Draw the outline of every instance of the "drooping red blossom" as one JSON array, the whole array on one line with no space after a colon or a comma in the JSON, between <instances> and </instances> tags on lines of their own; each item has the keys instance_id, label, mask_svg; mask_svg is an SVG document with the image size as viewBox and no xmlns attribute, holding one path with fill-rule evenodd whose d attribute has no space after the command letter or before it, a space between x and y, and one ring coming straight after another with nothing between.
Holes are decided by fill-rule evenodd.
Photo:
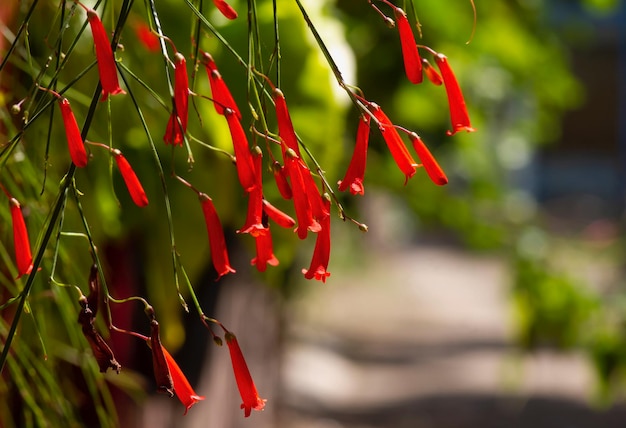
<instances>
[{"instance_id":1,"label":"drooping red blossom","mask_svg":"<svg viewBox=\"0 0 626 428\"><path fill-rule=\"evenodd\" d=\"M238 15L236 11L224 0L213 0L213 1L215 5L222 14L222 15L228 19L232 20L236 19Z\"/></svg>"},{"instance_id":2,"label":"drooping red blossom","mask_svg":"<svg viewBox=\"0 0 626 428\"><path fill-rule=\"evenodd\" d=\"M284 199L289 200L293 197L291 186L287 180L287 174L284 167L277 161L274 161L272 167L273 173L277 187L281 195Z\"/></svg>"},{"instance_id":3,"label":"drooping red blossom","mask_svg":"<svg viewBox=\"0 0 626 428\"><path fill-rule=\"evenodd\" d=\"M9 202L12 220L13 229L14 247L16 262L18 273L18 278L31 272L33 267L32 256L28 234L20 204L15 198L10 198Z\"/></svg>"},{"instance_id":4,"label":"drooping red blossom","mask_svg":"<svg viewBox=\"0 0 626 428\"><path fill-rule=\"evenodd\" d=\"M292 228L296 223L294 219L274 206L268 201L265 199L263 199L263 209L270 219L276 223L280 226L286 228Z\"/></svg>"},{"instance_id":5,"label":"drooping red blossom","mask_svg":"<svg viewBox=\"0 0 626 428\"><path fill-rule=\"evenodd\" d=\"M202 62L205 66L209 81L215 109L218 114L224 115L224 109L229 108L234 111L240 121L242 117L237 105L231 93L223 79L213 59L210 54L204 52L202 55Z\"/></svg>"},{"instance_id":6,"label":"drooping red blossom","mask_svg":"<svg viewBox=\"0 0 626 428\"><path fill-rule=\"evenodd\" d=\"M138 22L134 27L135 32L138 38L141 43L147 50L151 52L155 52L159 51L160 47L159 39L157 35L152 32L150 28L146 23L142 22Z\"/></svg>"},{"instance_id":7,"label":"drooping red blossom","mask_svg":"<svg viewBox=\"0 0 626 428\"><path fill-rule=\"evenodd\" d=\"M201 203L207 229L211 251L212 262L219 278L224 275L235 271L230 265L223 229L220 221L212 201L210 197L203 193L199 193L199 199Z\"/></svg>"},{"instance_id":8,"label":"drooping red blossom","mask_svg":"<svg viewBox=\"0 0 626 428\"><path fill-rule=\"evenodd\" d=\"M253 187L248 193L248 208L245 225L236 232L238 233L248 233L255 237L261 234L265 234L267 231L267 227L263 223L263 192L261 184L262 182L262 153L259 147L255 147L253 160L255 180L259 184Z\"/></svg>"},{"instance_id":9,"label":"drooping red blossom","mask_svg":"<svg viewBox=\"0 0 626 428\"><path fill-rule=\"evenodd\" d=\"M465 101L461 89L455 76L449 64L445 55L441 54L436 54L434 58L437 65L441 73L445 87L449 104L450 114L451 118L452 130L447 132L448 135L452 135L459 131L463 130L474 133L475 129L471 127L470 121Z\"/></svg>"},{"instance_id":10,"label":"drooping red blossom","mask_svg":"<svg viewBox=\"0 0 626 428\"><path fill-rule=\"evenodd\" d=\"M256 253L256 257L251 260L251 264L256 266L257 270L263 273L266 269L268 264L272 266L276 266L279 264L279 260L275 256L273 252L273 245L271 233L269 227L265 229L265 233L259 234L255 236Z\"/></svg>"},{"instance_id":11,"label":"drooping red blossom","mask_svg":"<svg viewBox=\"0 0 626 428\"><path fill-rule=\"evenodd\" d=\"M243 402L240 407L244 410L244 416L249 417L252 410L263 410L266 400L260 398L241 350L235 335L228 331L225 334L225 339L228 346L236 382Z\"/></svg>"},{"instance_id":12,"label":"drooping red blossom","mask_svg":"<svg viewBox=\"0 0 626 428\"><path fill-rule=\"evenodd\" d=\"M421 139L416 133L411 133L410 136L413 146L424 168L432 181L438 185L444 185L448 183L448 180L444 172Z\"/></svg>"},{"instance_id":13,"label":"drooping red blossom","mask_svg":"<svg viewBox=\"0 0 626 428\"><path fill-rule=\"evenodd\" d=\"M150 348L152 353L153 367L155 379L157 387L157 392L167 394L172 398L174 394L174 384L160 339L159 324L154 318L151 322Z\"/></svg>"},{"instance_id":14,"label":"drooping red blossom","mask_svg":"<svg viewBox=\"0 0 626 428\"><path fill-rule=\"evenodd\" d=\"M407 77L412 83L417 84L421 83L423 79L421 58L420 57L412 29L405 12L400 8L395 7L394 11L401 44L405 70Z\"/></svg>"},{"instance_id":15,"label":"drooping red blossom","mask_svg":"<svg viewBox=\"0 0 626 428\"><path fill-rule=\"evenodd\" d=\"M178 398L185 407L184 415L186 415L189 409L198 402L205 399L205 397L197 395L193 389L185 375L169 352L167 351L165 347L162 347L162 352L165 358L173 383L175 393Z\"/></svg>"},{"instance_id":16,"label":"drooping red blossom","mask_svg":"<svg viewBox=\"0 0 626 428\"><path fill-rule=\"evenodd\" d=\"M102 94L101 101L105 101L109 95L125 94L126 93L119 85L115 60L109 39L102 23L96 11L87 7L87 16L91 29L94 41L98 68L102 87Z\"/></svg>"},{"instance_id":17,"label":"drooping red blossom","mask_svg":"<svg viewBox=\"0 0 626 428\"><path fill-rule=\"evenodd\" d=\"M325 282L327 277L331 274L327 271L330 255L330 247L331 243L330 236L330 214L327 214L324 218L320 219L321 229L318 233L312 258L309 269L302 269L302 272L307 279L316 279ZM330 200L324 197L324 205L327 213L330 211Z\"/></svg>"},{"instance_id":18,"label":"drooping red blossom","mask_svg":"<svg viewBox=\"0 0 626 428\"><path fill-rule=\"evenodd\" d=\"M88 161L87 155L82 137L75 117L70 104L66 98L62 98L59 104L65 130L69 153L73 163L78 167L82 168L86 166Z\"/></svg>"},{"instance_id":19,"label":"drooping red blossom","mask_svg":"<svg viewBox=\"0 0 626 428\"><path fill-rule=\"evenodd\" d=\"M236 167L240 183L245 192L250 192L256 186L261 184L256 182L255 169L247 138L240 121L232 109L226 108L224 112L229 128L233 144L234 152L236 160Z\"/></svg>"},{"instance_id":20,"label":"drooping red blossom","mask_svg":"<svg viewBox=\"0 0 626 428\"><path fill-rule=\"evenodd\" d=\"M299 158L301 156L297 139L291 118L289 113L284 95L280 89L276 88L273 91L273 97L275 104L276 113L279 135L284 143L285 145L284 149L292 149Z\"/></svg>"},{"instance_id":21,"label":"drooping red blossom","mask_svg":"<svg viewBox=\"0 0 626 428\"><path fill-rule=\"evenodd\" d=\"M426 58L422 58L423 69L426 76L434 85L439 86L443 84L443 81L441 76Z\"/></svg>"},{"instance_id":22,"label":"drooping red blossom","mask_svg":"<svg viewBox=\"0 0 626 428\"><path fill-rule=\"evenodd\" d=\"M310 170L306 165L302 159L298 159L298 164L302 172L303 181L305 185L306 195L310 204L313 217L318 221L327 216L329 212L323 201L319 190Z\"/></svg>"},{"instance_id":23,"label":"drooping red blossom","mask_svg":"<svg viewBox=\"0 0 626 428\"><path fill-rule=\"evenodd\" d=\"M338 182L338 190L344 191L349 188L352 195L364 194L364 188L363 183L366 166L367 154L370 130L370 115L362 115L359 121L357 131L356 142L352 157L349 166L343 179Z\"/></svg>"},{"instance_id":24,"label":"drooping red blossom","mask_svg":"<svg viewBox=\"0 0 626 428\"><path fill-rule=\"evenodd\" d=\"M416 163L410 154L398 132L391 121L378 105L371 103L369 104L370 109L379 122L379 129L389 149L391 154L399 168L405 175L405 183L416 173Z\"/></svg>"},{"instance_id":25,"label":"drooping red blossom","mask_svg":"<svg viewBox=\"0 0 626 428\"><path fill-rule=\"evenodd\" d=\"M175 55L175 78L173 110L168 121L164 138L165 144L182 145L183 143L188 121L188 109L189 87L185 56L177 52Z\"/></svg>"},{"instance_id":26,"label":"drooping red blossom","mask_svg":"<svg viewBox=\"0 0 626 428\"><path fill-rule=\"evenodd\" d=\"M298 156L293 150L289 148L284 153L284 157L285 167L289 175L292 187L294 207L298 224L297 225L296 232L300 239L305 239L309 230L313 232L318 232L321 227L318 222L314 217L312 207L307 192L307 188L303 174L304 170Z\"/></svg>"},{"instance_id":27,"label":"drooping red blossom","mask_svg":"<svg viewBox=\"0 0 626 428\"><path fill-rule=\"evenodd\" d=\"M89 306L87 298L83 297L79 300L81 306L81 310L79 314L78 321L81 326L82 332L91 348L99 367L100 372L105 373L110 367L119 374L121 367L119 363L117 362L111 349L95 328L94 324L95 318L95 314Z\"/></svg>"},{"instance_id":28,"label":"drooping red blossom","mask_svg":"<svg viewBox=\"0 0 626 428\"><path fill-rule=\"evenodd\" d=\"M133 201L137 206L142 207L147 206L149 202L146 194L137 176L125 157L122 154L119 150L114 150L113 154L118 167Z\"/></svg>"}]
</instances>

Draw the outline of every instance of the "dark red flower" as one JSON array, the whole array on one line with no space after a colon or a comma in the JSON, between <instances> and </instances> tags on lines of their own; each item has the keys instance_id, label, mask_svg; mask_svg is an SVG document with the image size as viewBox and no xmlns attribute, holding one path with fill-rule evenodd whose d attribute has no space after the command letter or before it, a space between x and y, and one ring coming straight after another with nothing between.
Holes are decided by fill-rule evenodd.
<instances>
[{"instance_id":1,"label":"dark red flower","mask_svg":"<svg viewBox=\"0 0 626 428\"><path fill-rule=\"evenodd\" d=\"M202 61L205 66L209 81L215 109L218 114L224 115L224 109L229 108L234 111L238 119L241 120L242 116L233 98L231 93L218 70L214 61L210 54L204 52L202 55Z\"/></svg>"},{"instance_id":2,"label":"dark red flower","mask_svg":"<svg viewBox=\"0 0 626 428\"><path fill-rule=\"evenodd\" d=\"M394 11L401 44L405 70L407 76L410 81L415 84L421 83L423 79L422 72L422 63L411 27L405 12L400 8L395 7Z\"/></svg>"},{"instance_id":3,"label":"dark red flower","mask_svg":"<svg viewBox=\"0 0 626 428\"><path fill-rule=\"evenodd\" d=\"M338 182L338 190L343 191L349 188L352 195L364 194L363 180L366 167L367 154L370 130L370 116L366 114L361 116L358 127L355 147L353 153L349 166L343 179Z\"/></svg>"},{"instance_id":4,"label":"dark red flower","mask_svg":"<svg viewBox=\"0 0 626 428\"><path fill-rule=\"evenodd\" d=\"M86 166L88 160L87 155L78 125L70 104L66 98L62 98L59 104L65 129L69 152L73 163L78 167L82 168Z\"/></svg>"},{"instance_id":5,"label":"dark red flower","mask_svg":"<svg viewBox=\"0 0 626 428\"><path fill-rule=\"evenodd\" d=\"M331 243L330 236L330 214L327 214L324 218L320 219L321 229L318 233L316 241L313 255L309 269L301 269L306 279L310 279L314 278L323 282L325 282L327 277L331 274L327 271L330 255L330 247ZM330 201L324 197L324 204L326 212L330 212Z\"/></svg>"},{"instance_id":6,"label":"dark red flower","mask_svg":"<svg viewBox=\"0 0 626 428\"><path fill-rule=\"evenodd\" d=\"M33 266L31 249L28 234L20 204L14 197L9 199L12 220L14 244L14 248L18 273L18 278L31 272Z\"/></svg>"},{"instance_id":7,"label":"dark red flower","mask_svg":"<svg viewBox=\"0 0 626 428\"><path fill-rule=\"evenodd\" d=\"M286 228L291 228L296 224L294 219L274 206L269 202L265 199L263 199L263 209L270 219L276 223L280 226Z\"/></svg>"},{"instance_id":8,"label":"dark red flower","mask_svg":"<svg viewBox=\"0 0 626 428\"><path fill-rule=\"evenodd\" d=\"M213 0L214 4L223 15L224 16L228 19L232 20L236 19L238 15L236 11L224 0Z\"/></svg>"},{"instance_id":9,"label":"dark red flower","mask_svg":"<svg viewBox=\"0 0 626 428\"><path fill-rule=\"evenodd\" d=\"M244 410L245 417L249 417L252 410L263 410L266 400L260 398L241 350L235 335L227 331L225 335L225 339L228 346L236 382L243 402L240 407Z\"/></svg>"},{"instance_id":10,"label":"dark red flower","mask_svg":"<svg viewBox=\"0 0 626 428\"><path fill-rule=\"evenodd\" d=\"M142 207L147 206L149 202L146 194L136 174L126 159L119 150L114 150L113 154L121 174L128 189L130 195L133 201L137 206Z\"/></svg>"},{"instance_id":11,"label":"dark red flower","mask_svg":"<svg viewBox=\"0 0 626 428\"><path fill-rule=\"evenodd\" d=\"M445 174L429 150L425 145L419 136L415 133L411 133L410 136L413 146L424 168L432 181L438 185L444 185L448 183L448 180Z\"/></svg>"},{"instance_id":12,"label":"dark red flower","mask_svg":"<svg viewBox=\"0 0 626 428\"><path fill-rule=\"evenodd\" d=\"M211 255L214 267L216 270L219 278L224 275L235 271L230 265L222 226L212 201L210 197L203 193L199 193L199 199L202 205L203 212L207 229L211 251Z\"/></svg>"},{"instance_id":13,"label":"dark red flower","mask_svg":"<svg viewBox=\"0 0 626 428\"><path fill-rule=\"evenodd\" d=\"M89 306L87 298L82 297L79 302L81 306L81 310L79 314L78 321L81 325L83 334L87 340L90 346L98 364L100 372L105 373L110 367L119 374L121 367L119 363L117 362L111 349L101 336L96 330L94 324L95 314Z\"/></svg>"},{"instance_id":14,"label":"dark red flower","mask_svg":"<svg viewBox=\"0 0 626 428\"><path fill-rule=\"evenodd\" d=\"M398 132L391 121L378 105L371 103L369 104L370 109L379 122L379 129L389 149L391 154L399 168L405 175L405 183L416 173L416 163L410 154Z\"/></svg>"},{"instance_id":15,"label":"dark red flower","mask_svg":"<svg viewBox=\"0 0 626 428\"><path fill-rule=\"evenodd\" d=\"M206 397L197 395L193 389L185 375L169 352L167 351L165 347L162 347L162 352L165 358L172 380L175 394L185 407L185 411L184 414L186 415L189 409L196 403L204 399Z\"/></svg>"},{"instance_id":16,"label":"dark red flower","mask_svg":"<svg viewBox=\"0 0 626 428\"><path fill-rule=\"evenodd\" d=\"M229 128L233 144L234 152L236 160L236 165L239 181L245 192L250 192L256 186L261 184L256 183L255 169L247 138L240 121L234 111L227 108L224 111Z\"/></svg>"},{"instance_id":17,"label":"dark red flower","mask_svg":"<svg viewBox=\"0 0 626 428\"><path fill-rule=\"evenodd\" d=\"M426 58L422 58L423 70L427 77L434 85L439 86L443 84L443 81L441 77L434 67L432 66Z\"/></svg>"},{"instance_id":18,"label":"dark red flower","mask_svg":"<svg viewBox=\"0 0 626 428\"><path fill-rule=\"evenodd\" d=\"M277 161L274 161L272 168L277 187L281 195L284 199L289 200L293 197L291 186L287 180L287 174L284 167Z\"/></svg>"},{"instance_id":19,"label":"dark red flower","mask_svg":"<svg viewBox=\"0 0 626 428\"><path fill-rule=\"evenodd\" d=\"M109 39L102 23L96 11L87 7L87 16L92 32L94 42L101 85L102 85L102 96L101 101L106 100L109 95L126 94L119 85L115 60Z\"/></svg>"},{"instance_id":20,"label":"dark red flower","mask_svg":"<svg viewBox=\"0 0 626 428\"><path fill-rule=\"evenodd\" d=\"M174 383L170 371L160 339L159 324L154 318L151 322L150 348L152 352L153 366L154 374L157 387L157 392L167 394L172 398L174 394Z\"/></svg>"},{"instance_id":21,"label":"dark red flower","mask_svg":"<svg viewBox=\"0 0 626 428\"><path fill-rule=\"evenodd\" d=\"M255 237L260 234L265 234L267 227L263 223L263 192L261 184L262 182L262 154L261 149L255 146L253 162L255 173L255 180L258 184L251 189L248 193L248 208L245 225L236 232L240 233L249 233Z\"/></svg>"},{"instance_id":22,"label":"dark red flower","mask_svg":"<svg viewBox=\"0 0 626 428\"><path fill-rule=\"evenodd\" d=\"M188 121L188 108L189 86L186 65L186 60L182 54L176 52L175 57L175 78L173 110L171 114L166 129L164 137L165 144L182 145L183 143Z\"/></svg>"},{"instance_id":23,"label":"dark red flower","mask_svg":"<svg viewBox=\"0 0 626 428\"><path fill-rule=\"evenodd\" d=\"M268 264L272 266L276 266L279 264L279 260L275 256L273 252L273 245L271 233L269 227L267 227L264 233L257 234L255 237L256 257L251 260L251 264L256 266L257 270L263 273L266 269Z\"/></svg>"},{"instance_id":24,"label":"dark red flower","mask_svg":"<svg viewBox=\"0 0 626 428\"><path fill-rule=\"evenodd\" d=\"M448 135L452 135L461 130L465 130L469 132L476 131L471 126L466 104L460 87L456 78L449 64L445 55L438 53L435 57L435 61L441 73L445 87L448 99L452 126L452 130L447 132Z\"/></svg>"}]
</instances>

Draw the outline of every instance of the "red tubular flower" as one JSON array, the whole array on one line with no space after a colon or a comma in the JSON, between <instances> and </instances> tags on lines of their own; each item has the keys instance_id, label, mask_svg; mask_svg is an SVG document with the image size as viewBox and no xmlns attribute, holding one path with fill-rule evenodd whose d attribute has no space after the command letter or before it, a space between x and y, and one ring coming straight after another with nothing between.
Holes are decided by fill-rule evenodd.
<instances>
[{"instance_id":1,"label":"red tubular flower","mask_svg":"<svg viewBox=\"0 0 626 428\"><path fill-rule=\"evenodd\" d=\"M448 183L448 180L444 172L421 139L416 133L411 133L410 136L413 146L427 173L433 182L438 185L444 185Z\"/></svg>"},{"instance_id":2,"label":"red tubular flower","mask_svg":"<svg viewBox=\"0 0 626 428\"><path fill-rule=\"evenodd\" d=\"M257 185L255 174L255 169L247 138L239 119L232 109L225 109L224 112L230 131L234 149L234 153L236 158L236 166L239 180L241 185L246 192L250 192Z\"/></svg>"},{"instance_id":3,"label":"red tubular flower","mask_svg":"<svg viewBox=\"0 0 626 428\"><path fill-rule=\"evenodd\" d=\"M245 225L236 233L249 233L253 236L256 237L267 232L267 227L263 223L263 192L261 182L262 184L262 153L259 147L255 147L255 154L253 159L253 163L256 177L254 178L259 185L254 186L248 194L248 210Z\"/></svg>"},{"instance_id":4,"label":"red tubular flower","mask_svg":"<svg viewBox=\"0 0 626 428\"><path fill-rule=\"evenodd\" d=\"M422 72L422 65L420 57L413 33L405 12L400 8L395 8L394 12L396 19L401 44L404 63L406 75L411 82L415 84L421 83L423 79Z\"/></svg>"},{"instance_id":5,"label":"red tubular flower","mask_svg":"<svg viewBox=\"0 0 626 428\"><path fill-rule=\"evenodd\" d=\"M278 128L280 137L287 146L282 149L284 150L288 148L293 150L299 158L301 156L297 139L286 103L284 95L280 89L276 88L273 91L273 97L275 104Z\"/></svg>"},{"instance_id":6,"label":"red tubular flower","mask_svg":"<svg viewBox=\"0 0 626 428\"><path fill-rule=\"evenodd\" d=\"M205 66L209 80L212 95L214 102L213 102L215 109L218 114L224 115L224 109L229 108L234 111L238 119L241 120L242 116L233 98L231 93L218 70L214 61L210 54L204 52L202 55L202 61Z\"/></svg>"},{"instance_id":7,"label":"red tubular flower","mask_svg":"<svg viewBox=\"0 0 626 428\"><path fill-rule=\"evenodd\" d=\"M211 252L212 261L218 275L218 279L224 275L235 271L230 265L222 226L212 201L210 197L203 193L199 193L199 199L201 203L206 224Z\"/></svg>"},{"instance_id":8,"label":"red tubular flower","mask_svg":"<svg viewBox=\"0 0 626 428\"><path fill-rule=\"evenodd\" d=\"M275 256L273 252L273 245L271 233L268 227L264 233L255 236L256 252L256 257L251 260L251 264L256 266L257 270L263 273L266 269L268 264L272 266L276 266L279 264L279 260Z\"/></svg>"},{"instance_id":9,"label":"red tubular flower","mask_svg":"<svg viewBox=\"0 0 626 428\"><path fill-rule=\"evenodd\" d=\"M304 169L300 163L300 159L292 149L287 149L284 153L284 162L292 184L294 206L298 223L296 231L300 239L305 239L309 230L317 233L320 229L320 225L314 218L310 200L307 194L307 188L305 184L305 180L303 174Z\"/></svg>"},{"instance_id":10,"label":"red tubular flower","mask_svg":"<svg viewBox=\"0 0 626 428\"><path fill-rule=\"evenodd\" d=\"M101 101L105 101L109 95L124 94L126 93L119 85L115 60L109 39L100 18L94 10L87 8L87 17L91 28L94 41L98 67L102 89L102 94Z\"/></svg>"},{"instance_id":11,"label":"red tubular flower","mask_svg":"<svg viewBox=\"0 0 626 428\"><path fill-rule=\"evenodd\" d=\"M356 142L352 158L343 180L338 181L338 190L343 191L349 188L352 195L364 194L364 189L363 182L366 165L370 128L370 115L362 115L359 121L357 132Z\"/></svg>"},{"instance_id":12,"label":"red tubular flower","mask_svg":"<svg viewBox=\"0 0 626 428\"><path fill-rule=\"evenodd\" d=\"M174 394L174 384L161 342L160 340L159 325L157 321L153 319L151 322L151 326L150 347L152 352L154 373L157 386L157 392L168 394L171 398Z\"/></svg>"},{"instance_id":13,"label":"red tubular flower","mask_svg":"<svg viewBox=\"0 0 626 428\"><path fill-rule=\"evenodd\" d=\"M452 135L461 130L465 130L468 132L473 132L476 130L471 127L470 121L465 101L461 89L455 76L449 64L445 55L438 53L435 57L435 61L441 73L445 87L448 99L452 126L452 130L447 132L448 135Z\"/></svg>"},{"instance_id":14,"label":"red tubular flower","mask_svg":"<svg viewBox=\"0 0 626 428\"><path fill-rule=\"evenodd\" d=\"M426 58L422 58L423 70L427 77L434 85L439 86L443 84L443 81L441 77L434 67L430 63Z\"/></svg>"},{"instance_id":15,"label":"red tubular flower","mask_svg":"<svg viewBox=\"0 0 626 428\"><path fill-rule=\"evenodd\" d=\"M391 154L399 168L405 175L405 183L416 173L416 163L410 154L398 132L390 120L378 105L370 102L370 109L380 124L379 129L389 149Z\"/></svg>"},{"instance_id":16,"label":"red tubular flower","mask_svg":"<svg viewBox=\"0 0 626 428\"><path fill-rule=\"evenodd\" d=\"M174 99L174 108L171 114L168 122L164 138L165 144L182 145L183 143L188 121L188 108L189 86L186 65L186 60L182 54L176 52L175 57L175 76Z\"/></svg>"},{"instance_id":17,"label":"red tubular flower","mask_svg":"<svg viewBox=\"0 0 626 428\"><path fill-rule=\"evenodd\" d=\"M66 98L62 98L59 105L63 119L70 156L73 162L76 166L81 168L87 166L87 155L78 125L70 104Z\"/></svg>"},{"instance_id":18,"label":"red tubular flower","mask_svg":"<svg viewBox=\"0 0 626 428\"><path fill-rule=\"evenodd\" d=\"M330 214L328 214L322 219L320 219L321 229L318 233L313 255L309 269L301 269L306 279L310 279L314 278L323 282L325 282L327 277L331 274L327 271L330 254ZM330 212L330 201L324 197L324 204L326 212Z\"/></svg>"},{"instance_id":19,"label":"red tubular flower","mask_svg":"<svg viewBox=\"0 0 626 428\"><path fill-rule=\"evenodd\" d=\"M32 260L32 256L27 229L25 223L19 202L14 197L9 199L13 227L14 247L18 274L18 278L31 272L33 265Z\"/></svg>"},{"instance_id":20,"label":"red tubular flower","mask_svg":"<svg viewBox=\"0 0 626 428\"><path fill-rule=\"evenodd\" d=\"M118 167L127 187L133 201L137 206L142 207L147 206L149 202L146 194L136 174L126 159L119 150L114 150L113 154Z\"/></svg>"},{"instance_id":21,"label":"red tubular flower","mask_svg":"<svg viewBox=\"0 0 626 428\"><path fill-rule=\"evenodd\" d=\"M242 400L241 408L244 409L244 413L245 417L249 417L252 410L263 410L266 400L260 398L236 338L235 335L226 330L225 338L229 351L236 381Z\"/></svg>"},{"instance_id":22,"label":"red tubular flower","mask_svg":"<svg viewBox=\"0 0 626 428\"><path fill-rule=\"evenodd\" d=\"M159 38L152 32L150 28L145 22L140 22L136 24L134 29L137 36L142 45L150 52L154 52L158 51L160 47Z\"/></svg>"},{"instance_id":23,"label":"red tubular flower","mask_svg":"<svg viewBox=\"0 0 626 428\"><path fill-rule=\"evenodd\" d=\"M184 415L186 415L189 409L196 403L204 399L206 397L197 395L184 374L174 359L164 347L162 347L162 352L165 357L166 362L171 375L175 393L178 398L185 407Z\"/></svg>"},{"instance_id":24,"label":"red tubular flower","mask_svg":"<svg viewBox=\"0 0 626 428\"><path fill-rule=\"evenodd\" d=\"M291 228L296 224L294 219L274 206L269 202L265 199L263 199L263 209L270 219L271 219L280 226L286 228Z\"/></svg>"},{"instance_id":25,"label":"red tubular flower","mask_svg":"<svg viewBox=\"0 0 626 428\"><path fill-rule=\"evenodd\" d=\"M238 15L236 11L224 0L213 0L214 4L223 15L224 16L228 19L232 20L236 19Z\"/></svg>"},{"instance_id":26,"label":"red tubular flower","mask_svg":"<svg viewBox=\"0 0 626 428\"><path fill-rule=\"evenodd\" d=\"M293 197L291 186L287 180L287 175L284 167L280 165L279 161L274 161L272 167L273 173L277 187L281 195L284 199L289 200Z\"/></svg>"},{"instance_id":27,"label":"red tubular flower","mask_svg":"<svg viewBox=\"0 0 626 428\"><path fill-rule=\"evenodd\" d=\"M298 165L302 172L302 175L305 186L306 194L310 204L313 217L318 221L326 217L330 213L322 200L321 195L309 168L304 163L301 158L298 161Z\"/></svg>"}]
</instances>

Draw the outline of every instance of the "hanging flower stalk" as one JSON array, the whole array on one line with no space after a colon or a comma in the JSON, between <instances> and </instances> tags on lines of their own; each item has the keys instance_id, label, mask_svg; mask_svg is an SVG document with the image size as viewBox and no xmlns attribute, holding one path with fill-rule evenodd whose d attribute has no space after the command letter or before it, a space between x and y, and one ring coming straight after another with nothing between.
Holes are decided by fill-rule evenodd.
<instances>
[{"instance_id":1,"label":"hanging flower stalk","mask_svg":"<svg viewBox=\"0 0 626 428\"><path fill-rule=\"evenodd\" d=\"M189 87L186 65L186 60L184 56L177 52L175 55L175 78L174 95L173 110L168 121L164 138L165 144L178 145L182 145L184 140L184 135L186 131L188 122L188 109Z\"/></svg>"},{"instance_id":2,"label":"hanging flower stalk","mask_svg":"<svg viewBox=\"0 0 626 428\"><path fill-rule=\"evenodd\" d=\"M225 332L225 339L228 346L236 382L243 402L240 407L244 410L244 416L249 417L252 410L263 410L266 400L260 398L241 350L235 335L224 328Z\"/></svg>"},{"instance_id":3,"label":"hanging flower stalk","mask_svg":"<svg viewBox=\"0 0 626 428\"><path fill-rule=\"evenodd\" d=\"M113 152L114 158L126 185L133 202L139 207L143 207L147 206L149 202L146 194L136 174L126 159L119 150L115 149Z\"/></svg>"},{"instance_id":4,"label":"hanging flower stalk","mask_svg":"<svg viewBox=\"0 0 626 428\"><path fill-rule=\"evenodd\" d=\"M106 101L109 95L125 94L126 92L120 87L115 63L115 59L109 39L100 18L95 10L86 7L80 4L86 10L88 21L90 25L93 37L98 67L102 89L102 94L101 101Z\"/></svg>"},{"instance_id":5,"label":"hanging flower stalk","mask_svg":"<svg viewBox=\"0 0 626 428\"><path fill-rule=\"evenodd\" d=\"M32 256L28 234L26 226L22 212L20 203L14 198L7 194L9 197L9 201L12 220L15 257L18 274L18 278L31 272L33 267Z\"/></svg>"},{"instance_id":6,"label":"hanging flower stalk","mask_svg":"<svg viewBox=\"0 0 626 428\"><path fill-rule=\"evenodd\" d=\"M411 140L414 148L423 166L431 180L438 185L444 185L448 183L448 180L444 172L421 139L415 132L408 134Z\"/></svg>"},{"instance_id":7,"label":"hanging flower stalk","mask_svg":"<svg viewBox=\"0 0 626 428\"><path fill-rule=\"evenodd\" d=\"M394 11L400 39L404 63L405 71L407 77L412 83L417 84L421 83L423 79L422 70L422 63L412 30L406 14L401 8L395 7Z\"/></svg>"},{"instance_id":8,"label":"hanging flower stalk","mask_svg":"<svg viewBox=\"0 0 626 428\"><path fill-rule=\"evenodd\" d=\"M470 121L465 101L461 89L455 76L444 54L436 53L434 57L441 74L445 87L449 105L452 128L447 134L452 135L459 131L463 130L474 133L475 129L471 127Z\"/></svg>"},{"instance_id":9,"label":"hanging flower stalk","mask_svg":"<svg viewBox=\"0 0 626 428\"><path fill-rule=\"evenodd\" d=\"M366 166L367 154L370 130L370 115L362 115L360 118L357 133L356 142L352 157L344 178L338 182L338 189L343 192L349 188L352 195L364 195L364 188L363 183Z\"/></svg>"}]
</instances>

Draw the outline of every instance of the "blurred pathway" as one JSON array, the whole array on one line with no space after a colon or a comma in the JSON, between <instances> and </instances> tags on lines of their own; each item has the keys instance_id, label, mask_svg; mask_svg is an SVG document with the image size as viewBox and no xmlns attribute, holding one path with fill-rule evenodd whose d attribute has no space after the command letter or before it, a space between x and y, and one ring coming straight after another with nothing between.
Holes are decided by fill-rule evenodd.
<instances>
[{"instance_id":1,"label":"blurred pathway","mask_svg":"<svg viewBox=\"0 0 626 428\"><path fill-rule=\"evenodd\" d=\"M506 266L496 257L479 256L451 248L426 246L395 251L384 251L350 268L334 266L328 284L311 284L309 291L292 306L283 370L285 406L280 427L299 428L335 428L414 427L453 428L476 427L591 428L626 427L626 409L618 406L609 411L596 411L588 405L595 389L592 369L583 357L574 353L562 354L544 351L530 355L520 354L513 346Z\"/></svg>"}]
</instances>

